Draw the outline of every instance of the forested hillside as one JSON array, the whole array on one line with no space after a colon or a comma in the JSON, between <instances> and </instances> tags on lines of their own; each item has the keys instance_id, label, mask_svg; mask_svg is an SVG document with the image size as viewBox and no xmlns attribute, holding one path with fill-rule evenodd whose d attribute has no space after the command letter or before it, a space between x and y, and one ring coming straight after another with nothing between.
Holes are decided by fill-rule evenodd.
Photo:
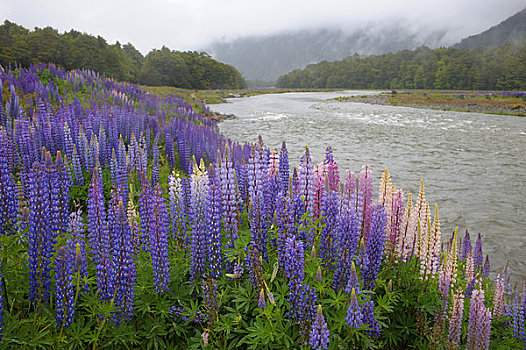
<instances>
[{"instance_id":1,"label":"forested hillside","mask_svg":"<svg viewBox=\"0 0 526 350\"><path fill-rule=\"evenodd\" d=\"M36 28L32 31L7 20L0 27L0 65L4 67L17 64L26 67L33 63L54 63L67 70L80 69L89 69L119 80L150 85L164 85L194 89L239 88L244 86L244 79L235 68L212 59L206 53L173 51L165 47L160 50L153 50L144 57L130 42L122 46L118 41L114 44L108 44L104 38L83 33L73 30L61 34L56 30L50 27L42 28Z\"/></svg>"},{"instance_id":2,"label":"forested hillside","mask_svg":"<svg viewBox=\"0 0 526 350\"><path fill-rule=\"evenodd\" d=\"M340 61L332 62L326 61L308 66L302 70L295 70L278 78L277 86L285 88L357 88L380 89L392 88L443 89L507 90L526 90L526 41L516 45L510 44L494 48L479 48L472 50L466 50L451 48L443 48L432 50L426 47L421 47L413 51L406 50L377 56L350 56Z\"/></svg>"},{"instance_id":3,"label":"forested hillside","mask_svg":"<svg viewBox=\"0 0 526 350\"><path fill-rule=\"evenodd\" d=\"M463 49L471 49L479 47L494 47L506 44L520 42L526 40L526 8L510 17L504 21L477 35L474 35L464 39L453 47Z\"/></svg>"}]
</instances>

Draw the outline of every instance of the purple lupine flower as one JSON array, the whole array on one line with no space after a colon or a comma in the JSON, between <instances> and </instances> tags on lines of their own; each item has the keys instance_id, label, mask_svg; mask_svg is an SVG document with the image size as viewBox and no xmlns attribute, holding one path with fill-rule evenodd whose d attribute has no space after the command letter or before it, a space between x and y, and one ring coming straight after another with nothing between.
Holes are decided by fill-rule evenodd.
<instances>
[{"instance_id":1,"label":"purple lupine flower","mask_svg":"<svg viewBox=\"0 0 526 350\"><path fill-rule=\"evenodd\" d=\"M368 241L369 233L369 227L370 227L374 209L374 206L372 198L373 194L372 183L373 181L372 176L372 172L369 164L363 166L363 168L360 174L359 183L359 188L362 195L362 207L363 211L362 224L362 234L366 242Z\"/></svg>"},{"instance_id":2,"label":"purple lupine flower","mask_svg":"<svg viewBox=\"0 0 526 350\"><path fill-rule=\"evenodd\" d=\"M271 198L267 198L268 194L268 157L266 148L262 144L262 140L260 143L252 145L250 158L247 167L248 178L249 210L249 215L251 235L251 240L255 242L263 257L267 259L268 229L269 224L268 211L268 203Z\"/></svg>"},{"instance_id":3,"label":"purple lupine flower","mask_svg":"<svg viewBox=\"0 0 526 350\"><path fill-rule=\"evenodd\" d=\"M335 191L339 191L339 186L340 178L339 173L338 166L334 159L332 148L329 145L326 150L326 154L325 161L327 176L330 190Z\"/></svg>"},{"instance_id":4,"label":"purple lupine flower","mask_svg":"<svg viewBox=\"0 0 526 350\"><path fill-rule=\"evenodd\" d=\"M88 239L91 250L93 262L98 265L102 256L104 255L108 258L110 249L110 239L108 231L107 220L104 197L103 192L102 183L97 170L93 168L93 173L92 182L88 194L88 207L87 211L88 225Z\"/></svg>"},{"instance_id":5,"label":"purple lupine flower","mask_svg":"<svg viewBox=\"0 0 526 350\"><path fill-rule=\"evenodd\" d=\"M476 241L475 246L473 257L474 261L474 269L476 270L482 267L483 263L482 241L482 240L480 232Z\"/></svg>"},{"instance_id":6,"label":"purple lupine flower","mask_svg":"<svg viewBox=\"0 0 526 350\"><path fill-rule=\"evenodd\" d=\"M374 211L371 222L370 229L369 239L366 246L366 252L369 264L361 266L365 287L368 289L374 289L375 285L375 281L379 272L383 257L383 253L386 239L385 234L385 229L386 217L384 208L382 206L378 206Z\"/></svg>"},{"instance_id":7,"label":"purple lupine flower","mask_svg":"<svg viewBox=\"0 0 526 350\"><path fill-rule=\"evenodd\" d=\"M85 245L85 228L82 217L82 211L80 210L75 211L70 214L69 231L71 235L68 241L67 247L69 263L72 268L72 273L74 277L78 279L78 285L82 285L80 281L83 280L83 291L89 291L89 285L87 279L88 276Z\"/></svg>"},{"instance_id":8,"label":"purple lupine flower","mask_svg":"<svg viewBox=\"0 0 526 350\"><path fill-rule=\"evenodd\" d=\"M217 291L217 283L215 279L208 278L208 279L202 281L202 294L204 307L206 311L208 322L208 327L212 329L217 318L218 311L219 307L219 299Z\"/></svg>"},{"instance_id":9,"label":"purple lupine flower","mask_svg":"<svg viewBox=\"0 0 526 350\"><path fill-rule=\"evenodd\" d=\"M0 342L3 336L3 320L4 306L4 302L2 293L0 293ZM0 291L3 290L2 280L1 265L1 258L0 260ZM0 82L0 91L1 89L1 80ZM1 107L1 102L0 105Z\"/></svg>"},{"instance_id":10,"label":"purple lupine flower","mask_svg":"<svg viewBox=\"0 0 526 350\"><path fill-rule=\"evenodd\" d=\"M355 290L352 288L351 295L351 299L349 308L347 309L346 324L353 328L358 329L363 323L363 319L364 317L362 309L358 302Z\"/></svg>"},{"instance_id":11,"label":"purple lupine flower","mask_svg":"<svg viewBox=\"0 0 526 350\"><path fill-rule=\"evenodd\" d=\"M324 319L321 305L318 305L316 317L315 321L313 322L311 330L309 336L309 345L315 350L328 349L329 340L330 332L327 327L327 324Z\"/></svg>"},{"instance_id":12,"label":"purple lupine flower","mask_svg":"<svg viewBox=\"0 0 526 350\"><path fill-rule=\"evenodd\" d=\"M111 262L111 246L110 237L101 180L98 171L94 167L92 181L88 195L88 208L87 212L88 224L88 239L92 255L92 259L96 267L97 285L100 299L111 299L113 296L110 283L111 276L113 272Z\"/></svg>"},{"instance_id":13,"label":"purple lupine flower","mask_svg":"<svg viewBox=\"0 0 526 350\"><path fill-rule=\"evenodd\" d=\"M350 273L348 282L344 290L346 293L350 293L354 290L358 295L361 293L361 289L358 276L357 275L356 267L354 261L353 261L351 265L351 271Z\"/></svg>"},{"instance_id":14,"label":"purple lupine flower","mask_svg":"<svg viewBox=\"0 0 526 350\"><path fill-rule=\"evenodd\" d=\"M80 160L79 155L78 156L76 145L74 145L73 150L71 163L73 168L73 173L75 177L75 181L77 185L83 185L84 181L83 172Z\"/></svg>"},{"instance_id":15,"label":"purple lupine flower","mask_svg":"<svg viewBox=\"0 0 526 350\"><path fill-rule=\"evenodd\" d=\"M370 330L366 331L370 334L369 335L375 338L379 337L381 330L380 324L379 324L374 315L374 303L372 300L368 300L362 307L363 319L363 324L369 326Z\"/></svg>"},{"instance_id":16,"label":"purple lupine flower","mask_svg":"<svg viewBox=\"0 0 526 350\"><path fill-rule=\"evenodd\" d=\"M152 186L159 183L159 161L160 153L158 145L159 134L156 134L153 145L153 149L152 154L153 152L152 163L152 167L151 180Z\"/></svg>"},{"instance_id":17,"label":"purple lupine flower","mask_svg":"<svg viewBox=\"0 0 526 350\"><path fill-rule=\"evenodd\" d=\"M114 191L114 195L112 199L112 205L118 205L118 215L115 219L111 228L112 234L112 272L109 285L111 288L113 299L113 306L119 310L114 313L114 322L117 326L123 321L131 320L134 303L134 293L136 274L135 263L133 259L132 247L129 243L131 240L131 234L124 205L117 191Z\"/></svg>"},{"instance_id":18,"label":"purple lupine flower","mask_svg":"<svg viewBox=\"0 0 526 350\"><path fill-rule=\"evenodd\" d=\"M469 233L467 229L466 230L463 242L462 243L462 248L460 258L461 260L465 260L471 250L471 242Z\"/></svg>"},{"instance_id":19,"label":"purple lupine flower","mask_svg":"<svg viewBox=\"0 0 526 350\"><path fill-rule=\"evenodd\" d=\"M484 294L485 294L479 281L477 288L473 292L471 297L469 313L468 328L466 347L467 350L484 349L489 349L491 325L492 313L484 304L485 298Z\"/></svg>"},{"instance_id":20,"label":"purple lupine flower","mask_svg":"<svg viewBox=\"0 0 526 350\"><path fill-rule=\"evenodd\" d=\"M339 222L338 218L339 206L339 199L338 192L332 190L327 184L327 189L323 194L322 205L321 210L325 225L321 230L320 247L320 256L327 266L331 267L337 253L336 244L335 240L338 234Z\"/></svg>"},{"instance_id":21,"label":"purple lupine flower","mask_svg":"<svg viewBox=\"0 0 526 350\"><path fill-rule=\"evenodd\" d=\"M71 324L75 313L75 304L72 277L72 267L68 258L65 247L60 247L57 256L55 263L55 280L56 308L56 314L55 318L58 327L66 328Z\"/></svg>"},{"instance_id":22,"label":"purple lupine flower","mask_svg":"<svg viewBox=\"0 0 526 350\"><path fill-rule=\"evenodd\" d=\"M486 258L482 269L481 275L484 277L489 277L490 269L490 263L489 256L490 255L486 254Z\"/></svg>"},{"instance_id":23,"label":"purple lupine flower","mask_svg":"<svg viewBox=\"0 0 526 350\"><path fill-rule=\"evenodd\" d=\"M189 210L190 223L192 227L191 246L191 279L194 281L199 281L205 273L206 267L208 247L207 246L206 223L206 213L208 189L208 176L202 159L199 167L194 163L194 171L191 177L191 190Z\"/></svg>"},{"instance_id":24,"label":"purple lupine flower","mask_svg":"<svg viewBox=\"0 0 526 350\"><path fill-rule=\"evenodd\" d=\"M218 278L221 276L223 268L223 253L221 245L221 241L222 237L221 232L221 204L220 185L218 179L214 175L213 167L210 163L209 170L209 188L207 198L207 203L205 225L206 225L208 253L207 252L209 270L212 278Z\"/></svg>"},{"instance_id":25,"label":"purple lupine flower","mask_svg":"<svg viewBox=\"0 0 526 350\"><path fill-rule=\"evenodd\" d=\"M235 247L235 241L238 237L239 229L239 218L238 207L240 200L236 177L236 173L233 160L228 146L226 146L225 151L221 159L216 176L218 177L218 190L220 191L221 209L221 215L223 219L223 225L225 233L228 237L227 249Z\"/></svg>"},{"instance_id":26,"label":"purple lupine flower","mask_svg":"<svg viewBox=\"0 0 526 350\"><path fill-rule=\"evenodd\" d=\"M152 261L154 280L154 286L157 293L162 294L169 289L168 285L170 282L170 268L168 258L168 224L168 213L164 202L159 184L156 184L153 194L150 198L151 206L149 221L149 251Z\"/></svg>"},{"instance_id":27,"label":"purple lupine flower","mask_svg":"<svg viewBox=\"0 0 526 350\"><path fill-rule=\"evenodd\" d=\"M16 189L13 177L8 168L7 155L7 151L3 142L0 145L0 235L15 233L11 228L16 223L17 203Z\"/></svg>"},{"instance_id":28,"label":"purple lupine flower","mask_svg":"<svg viewBox=\"0 0 526 350\"><path fill-rule=\"evenodd\" d=\"M288 189L289 179L290 174L289 173L289 166L288 151L286 147L285 141L283 141L279 156L279 188L283 193L287 193Z\"/></svg>"},{"instance_id":29,"label":"purple lupine flower","mask_svg":"<svg viewBox=\"0 0 526 350\"><path fill-rule=\"evenodd\" d=\"M464 295L461 288L458 288L457 293L453 293L453 298L452 307L449 316L449 324L448 339L447 343L449 348L454 349L458 348L460 342L462 327L462 323L464 307Z\"/></svg>"},{"instance_id":30,"label":"purple lupine flower","mask_svg":"<svg viewBox=\"0 0 526 350\"><path fill-rule=\"evenodd\" d=\"M526 308L523 301L518 297L516 297L509 301L510 305L509 304L511 323L511 330L515 339L526 343L526 331L525 333L526 326L526 322L525 318L526 314Z\"/></svg>"},{"instance_id":31,"label":"purple lupine flower","mask_svg":"<svg viewBox=\"0 0 526 350\"><path fill-rule=\"evenodd\" d=\"M266 305L265 295L264 290L265 289L261 288L258 299L258 307L263 310L265 309Z\"/></svg>"},{"instance_id":32,"label":"purple lupine flower","mask_svg":"<svg viewBox=\"0 0 526 350\"><path fill-rule=\"evenodd\" d=\"M57 225L57 234L64 234L67 230L69 222L69 189L71 186L71 181L69 173L64 165L60 151L58 150L56 160L56 171L55 175L57 179L56 185L58 186L57 191L56 205Z\"/></svg>"},{"instance_id":33,"label":"purple lupine flower","mask_svg":"<svg viewBox=\"0 0 526 350\"><path fill-rule=\"evenodd\" d=\"M505 305L505 285L504 280L499 273L495 282L495 290L493 300L493 319L497 319L503 314Z\"/></svg>"},{"instance_id":34,"label":"purple lupine flower","mask_svg":"<svg viewBox=\"0 0 526 350\"><path fill-rule=\"evenodd\" d=\"M50 273L51 269L51 258L53 254L55 241L51 229L49 194L49 182L47 178L48 174L40 163L36 162L27 177L30 206L28 241L28 257L30 287L29 294L29 300L36 305L47 302L49 295L51 283Z\"/></svg>"},{"instance_id":35,"label":"purple lupine flower","mask_svg":"<svg viewBox=\"0 0 526 350\"><path fill-rule=\"evenodd\" d=\"M255 289L257 290L263 287L263 269L261 257L260 253L255 243L251 242L249 246L245 250L247 254L245 258L245 264L247 267L248 272L250 281Z\"/></svg>"},{"instance_id":36,"label":"purple lupine flower","mask_svg":"<svg viewBox=\"0 0 526 350\"><path fill-rule=\"evenodd\" d=\"M181 177L174 171L173 174L169 176L169 187L170 209L172 236L175 240L178 246L181 248L186 240L188 221L187 220L187 203L186 196Z\"/></svg>"},{"instance_id":37,"label":"purple lupine flower","mask_svg":"<svg viewBox=\"0 0 526 350\"><path fill-rule=\"evenodd\" d=\"M305 154L301 157L298 175L298 187L299 194L302 198L305 205L305 209L311 213L315 212L314 211L314 165L307 145L305 149Z\"/></svg>"},{"instance_id":38,"label":"purple lupine flower","mask_svg":"<svg viewBox=\"0 0 526 350\"><path fill-rule=\"evenodd\" d=\"M346 199L343 199L341 206L336 241L334 245L336 249L336 257L339 258L336 263L336 267L333 282L333 287L335 291L339 290L340 288L345 287L349 277L351 263L357 253L360 237L360 225L361 223L356 214L355 207L353 204ZM363 249L363 254L365 254L365 249Z\"/></svg>"},{"instance_id":39,"label":"purple lupine flower","mask_svg":"<svg viewBox=\"0 0 526 350\"><path fill-rule=\"evenodd\" d=\"M153 190L151 186L144 173L140 173L141 191L139 195L139 205L140 227L140 241L146 251L149 246L148 240L150 236L150 221L152 208L152 204L151 199L153 196Z\"/></svg>"}]
</instances>

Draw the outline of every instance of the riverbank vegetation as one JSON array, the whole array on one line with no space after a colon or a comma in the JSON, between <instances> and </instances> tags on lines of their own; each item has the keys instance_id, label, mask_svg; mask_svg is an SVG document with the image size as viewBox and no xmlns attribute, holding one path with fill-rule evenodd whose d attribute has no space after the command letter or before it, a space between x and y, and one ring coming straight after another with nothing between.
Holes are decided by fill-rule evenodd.
<instances>
[{"instance_id":1,"label":"riverbank vegetation","mask_svg":"<svg viewBox=\"0 0 526 350\"><path fill-rule=\"evenodd\" d=\"M469 112L510 115L526 116L526 92L510 91L439 91L424 90L395 91L388 92L390 93L385 92L378 95L352 96L338 97L332 100L343 102L357 102L381 105L387 105L413 107L420 108Z\"/></svg>"},{"instance_id":2,"label":"riverbank vegetation","mask_svg":"<svg viewBox=\"0 0 526 350\"><path fill-rule=\"evenodd\" d=\"M83 69L88 69L118 80L149 85L163 85L193 89L236 89L245 87L245 81L239 72L232 66L218 62L205 53L201 52L186 52L174 51L164 47L158 50L152 50L145 57L130 43L122 45L118 42L109 45L104 38L83 33L73 30L61 34L56 30L50 27L29 30L6 20L0 27L0 65L7 67L11 65L18 65L24 67L37 63L52 63L58 65L66 70Z\"/></svg>"},{"instance_id":3,"label":"riverbank vegetation","mask_svg":"<svg viewBox=\"0 0 526 350\"><path fill-rule=\"evenodd\" d=\"M112 349L116 348L321 349L400 349L404 348L449 349L525 349L525 304L523 285L514 288L510 282L510 269L491 270L489 257L483 255L483 236L460 232L441 232L439 210L426 199L423 180L418 194L410 195L394 185L387 170L380 175L367 165L355 172L338 168L337 157L329 147L324 158L314 162L307 147L298 167L289 164L286 143L278 150L270 150L261 139L252 144L238 144L219 134L216 124L175 94L158 97L134 85L116 82L89 71L66 72L52 65L0 70L0 338L0 348Z\"/></svg>"},{"instance_id":4,"label":"riverbank vegetation","mask_svg":"<svg viewBox=\"0 0 526 350\"><path fill-rule=\"evenodd\" d=\"M277 86L283 88L336 88L359 89L428 89L451 90L526 90L526 41L515 45L511 44L497 47L466 50L451 48L443 48L432 50L426 47L421 47L413 51L403 50L396 53L374 56L364 56L354 55L340 61L330 62L325 61L317 64L312 64L301 70L295 70L280 77L277 82Z\"/></svg>"}]
</instances>

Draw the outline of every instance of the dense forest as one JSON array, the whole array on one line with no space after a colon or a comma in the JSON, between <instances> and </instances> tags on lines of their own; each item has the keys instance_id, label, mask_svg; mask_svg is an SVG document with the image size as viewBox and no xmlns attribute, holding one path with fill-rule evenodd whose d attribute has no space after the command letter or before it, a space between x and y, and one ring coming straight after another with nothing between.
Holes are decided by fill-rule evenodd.
<instances>
[{"instance_id":1,"label":"dense forest","mask_svg":"<svg viewBox=\"0 0 526 350\"><path fill-rule=\"evenodd\" d=\"M430 49L426 47L420 47L413 51L407 50L376 56L350 56L340 61L332 62L326 61L308 66L302 70L295 70L278 78L277 85L284 88L353 88L384 89L388 88L429 89L511 90L526 90L526 41L516 45L510 44L493 48L479 48L472 50L467 50L451 48Z\"/></svg>"},{"instance_id":2,"label":"dense forest","mask_svg":"<svg viewBox=\"0 0 526 350\"><path fill-rule=\"evenodd\" d=\"M67 70L80 69L89 69L119 80L148 85L163 85L194 89L237 88L244 87L245 83L240 73L233 67L214 60L205 53L173 51L165 47L159 50L152 50L145 57L130 43L122 45L118 42L109 45L104 38L83 33L73 30L61 34L56 30L50 27L42 28L36 28L32 31L6 20L0 27L0 65L4 67L15 64L26 67L34 63L54 63Z\"/></svg>"}]
</instances>

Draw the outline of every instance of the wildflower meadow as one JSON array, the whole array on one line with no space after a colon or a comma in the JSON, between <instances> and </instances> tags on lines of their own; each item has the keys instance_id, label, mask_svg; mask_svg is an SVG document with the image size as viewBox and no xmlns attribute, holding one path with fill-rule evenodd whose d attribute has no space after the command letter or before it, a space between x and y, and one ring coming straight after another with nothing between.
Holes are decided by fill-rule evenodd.
<instances>
[{"instance_id":1,"label":"wildflower meadow","mask_svg":"<svg viewBox=\"0 0 526 350\"><path fill-rule=\"evenodd\" d=\"M423 179L418 194L406 193L391 182L389 171L365 166L355 171L338 168L337 157L329 146L323 159L313 160L307 146L299 164L289 164L286 142L278 150L270 150L256 134L254 144L238 144L221 135L206 106L171 94L162 99L132 84L118 82L90 71L65 71L52 65L33 65L28 68L0 66L0 348L115 349L286 349L525 349L526 284L512 285L509 268L491 269L489 256L483 254L483 235L466 231L441 232L439 208L427 201Z\"/></svg>"}]
</instances>

